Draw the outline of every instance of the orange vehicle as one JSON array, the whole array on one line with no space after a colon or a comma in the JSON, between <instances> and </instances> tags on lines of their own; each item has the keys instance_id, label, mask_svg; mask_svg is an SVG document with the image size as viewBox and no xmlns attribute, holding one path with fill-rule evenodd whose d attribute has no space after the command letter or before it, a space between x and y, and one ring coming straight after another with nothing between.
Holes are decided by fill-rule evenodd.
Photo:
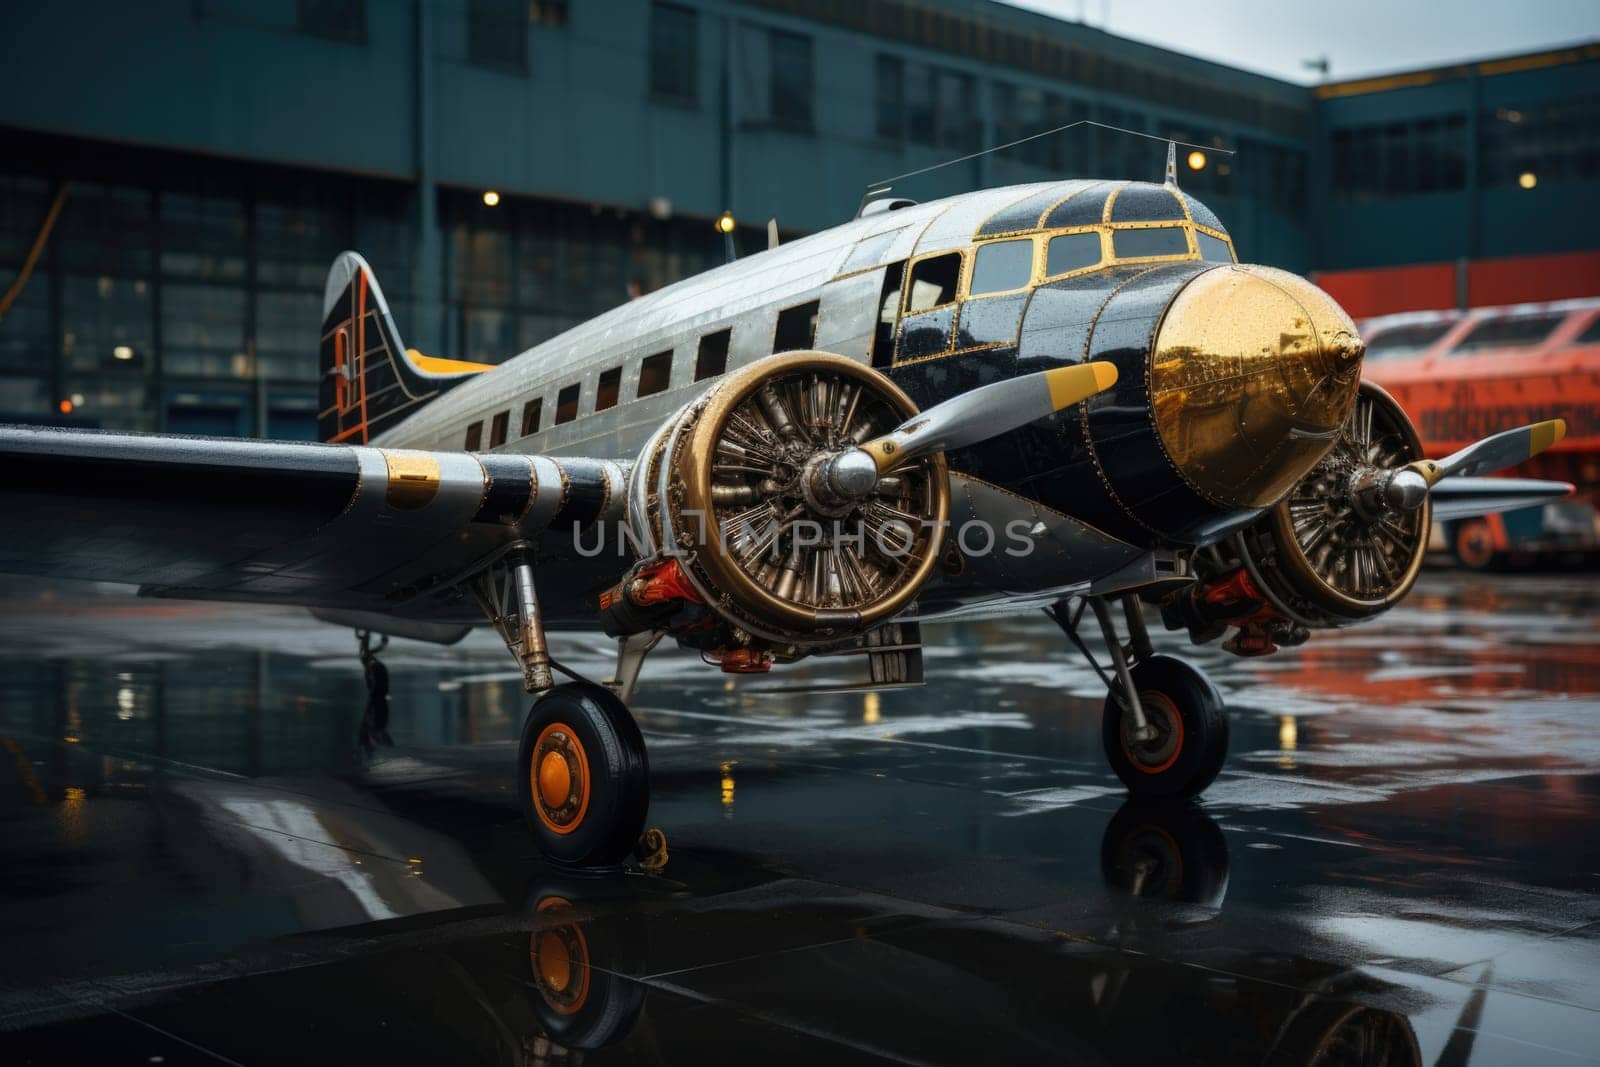
<instances>
[{"instance_id":1,"label":"orange vehicle","mask_svg":"<svg viewBox=\"0 0 1600 1067\"><path fill-rule=\"evenodd\" d=\"M1600 550L1600 297L1459 311L1405 313L1368 319L1359 325L1368 346L1363 376L1387 389L1415 422L1429 457L1440 458L1489 433L1557 415L1567 420L1567 438L1519 470L1519 475L1568 481L1578 488L1571 498L1539 507L1440 524L1434 531L1435 546L1448 549L1465 566L1484 570L1512 560L1554 555L1593 554Z\"/></svg>"}]
</instances>

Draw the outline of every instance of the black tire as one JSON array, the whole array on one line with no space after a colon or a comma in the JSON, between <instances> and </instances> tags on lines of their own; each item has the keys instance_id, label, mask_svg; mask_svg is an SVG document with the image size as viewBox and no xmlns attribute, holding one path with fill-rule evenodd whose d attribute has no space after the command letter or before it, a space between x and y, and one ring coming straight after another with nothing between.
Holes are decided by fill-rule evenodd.
<instances>
[{"instance_id":1,"label":"black tire","mask_svg":"<svg viewBox=\"0 0 1600 1067\"><path fill-rule=\"evenodd\" d=\"M1148 719L1161 729L1157 738L1144 743L1125 741L1123 729L1124 711L1115 694L1108 694L1103 710L1102 739L1109 764L1132 796L1139 798L1195 797L1212 783L1226 759L1229 727L1221 696L1203 673L1183 661L1169 656L1154 656L1134 667L1132 674Z\"/></svg>"},{"instance_id":2,"label":"black tire","mask_svg":"<svg viewBox=\"0 0 1600 1067\"><path fill-rule=\"evenodd\" d=\"M517 766L518 800L541 854L559 864L587 867L614 866L630 853L643 831L649 803L649 772L645 746L641 734L624 704L610 690L584 683L566 683L551 690L533 705L523 729ZM553 801L558 795L565 798L559 805Z\"/></svg>"}]
</instances>

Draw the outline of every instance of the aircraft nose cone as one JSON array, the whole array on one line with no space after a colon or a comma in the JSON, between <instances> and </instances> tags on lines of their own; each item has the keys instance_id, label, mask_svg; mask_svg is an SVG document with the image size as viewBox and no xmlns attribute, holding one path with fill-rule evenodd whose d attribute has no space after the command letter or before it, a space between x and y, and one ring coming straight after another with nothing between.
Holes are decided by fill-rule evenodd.
<instances>
[{"instance_id":1,"label":"aircraft nose cone","mask_svg":"<svg viewBox=\"0 0 1600 1067\"><path fill-rule=\"evenodd\" d=\"M1332 444L1354 405L1365 347L1350 318L1329 295L1297 275L1267 267L1233 264L1204 272L1183 288L1168 307L1151 350L1150 389L1152 407L1162 444L1185 480L1202 496L1225 508L1262 508L1274 503L1319 461Z\"/></svg>"}]
</instances>

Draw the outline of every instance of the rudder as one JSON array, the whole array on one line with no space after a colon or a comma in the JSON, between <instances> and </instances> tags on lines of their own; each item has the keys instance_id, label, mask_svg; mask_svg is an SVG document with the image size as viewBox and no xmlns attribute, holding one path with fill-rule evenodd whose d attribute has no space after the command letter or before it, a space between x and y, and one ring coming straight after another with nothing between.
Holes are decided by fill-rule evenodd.
<instances>
[{"instance_id":1,"label":"rudder","mask_svg":"<svg viewBox=\"0 0 1600 1067\"><path fill-rule=\"evenodd\" d=\"M318 431L323 442L363 444L448 390L478 374L493 369L493 365L432 358L405 349L388 306L372 270L361 255L348 250L338 256L331 267L325 287L321 347Z\"/></svg>"}]
</instances>

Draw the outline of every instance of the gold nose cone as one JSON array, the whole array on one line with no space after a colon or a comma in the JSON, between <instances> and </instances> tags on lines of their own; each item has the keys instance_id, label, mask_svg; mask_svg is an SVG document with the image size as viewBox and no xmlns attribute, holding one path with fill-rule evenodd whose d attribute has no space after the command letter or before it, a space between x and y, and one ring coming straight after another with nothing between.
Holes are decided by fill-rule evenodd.
<instances>
[{"instance_id":1,"label":"gold nose cone","mask_svg":"<svg viewBox=\"0 0 1600 1067\"><path fill-rule=\"evenodd\" d=\"M1152 346L1150 372L1151 399L1160 439L1183 478L1201 495L1219 506L1257 508L1272 505L1311 469L1329 449L1354 405L1365 347L1351 319L1330 296L1299 276L1271 268L1236 264L1216 268L1196 277L1170 304Z\"/></svg>"}]
</instances>

